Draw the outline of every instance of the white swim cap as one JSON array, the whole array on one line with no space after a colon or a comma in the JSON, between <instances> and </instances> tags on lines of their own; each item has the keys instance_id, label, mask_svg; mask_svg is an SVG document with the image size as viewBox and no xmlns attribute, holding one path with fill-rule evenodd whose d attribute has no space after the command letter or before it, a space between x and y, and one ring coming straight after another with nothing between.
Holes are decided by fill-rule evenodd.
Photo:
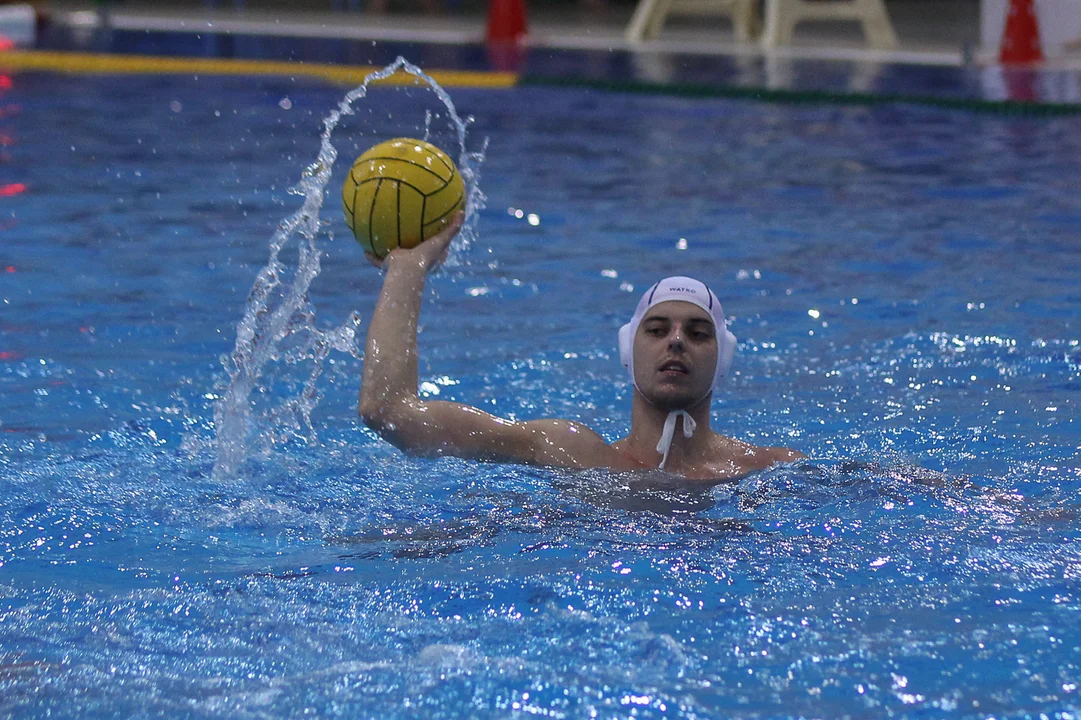
<instances>
[{"instance_id":1,"label":"white swim cap","mask_svg":"<svg viewBox=\"0 0 1081 720\"><path fill-rule=\"evenodd\" d=\"M710 315L716 330L718 348L717 363L711 388L716 389L727 375L731 367L737 340L728 329L720 302L708 287L700 281L685 276L673 276L660 281L644 293L630 322L619 328L618 339L621 363L627 369L636 388L633 366L633 341L639 325L650 308L663 302L680 301L691 303L705 310ZM696 423L688 412L682 409L669 411L656 450L663 454L659 467L663 469L667 461L674 436L676 419L683 418L683 437L691 438L696 428Z\"/></svg>"},{"instance_id":2,"label":"white swim cap","mask_svg":"<svg viewBox=\"0 0 1081 720\"><path fill-rule=\"evenodd\" d=\"M715 390L728 374L730 370L737 342L735 336L728 330L721 303L708 287L700 281L685 276L673 276L662 280L647 290L641 298L631 321L620 328L618 336L621 363L629 372L636 388L633 366L633 342L637 329L648 310L659 303L670 301L681 301L691 303L700 307L710 314L716 330L718 345L717 363L712 386Z\"/></svg>"}]
</instances>

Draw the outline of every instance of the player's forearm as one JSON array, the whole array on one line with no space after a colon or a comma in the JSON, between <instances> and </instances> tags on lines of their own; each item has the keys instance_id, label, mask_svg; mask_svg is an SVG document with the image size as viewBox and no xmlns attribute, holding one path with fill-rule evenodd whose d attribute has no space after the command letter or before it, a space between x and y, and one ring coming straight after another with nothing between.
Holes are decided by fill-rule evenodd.
<instances>
[{"instance_id":1,"label":"player's forearm","mask_svg":"<svg viewBox=\"0 0 1081 720\"><path fill-rule=\"evenodd\" d=\"M426 276L426 270L416 263L389 263L381 293L370 321L367 336L359 408L360 414L366 418L377 417L393 404L415 400L417 393L417 328Z\"/></svg>"}]
</instances>

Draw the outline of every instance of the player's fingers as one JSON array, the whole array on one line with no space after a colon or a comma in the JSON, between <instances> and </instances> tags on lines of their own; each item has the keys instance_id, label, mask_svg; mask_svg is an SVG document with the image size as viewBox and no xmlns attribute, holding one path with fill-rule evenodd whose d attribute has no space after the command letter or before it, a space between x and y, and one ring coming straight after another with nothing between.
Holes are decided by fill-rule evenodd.
<instances>
[{"instance_id":1,"label":"player's fingers","mask_svg":"<svg viewBox=\"0 0 1081 720\"><path fill-rule=\"evenodd\" d=\"M466 215L460 211L451 218L447 226L429 240L429 242L433 242L441 248L447 247L460 229Z\"/></svg>"},{"instance_id":2,"label":"player's fingers","mask_svg":"<svg viewBox=\"0 0 1081 720\"><path fill-rule=\"evenodd\" d=\"M365 251L364 254L369 263L375 267L383 270L384 259L368 251Z\"/></svg>"},{"instance_id":3,"label":"player's fingers","mask_svg":"<svg viewBox=\"0 0 1081 720\"><path fill-rule=\"evenodd\" d=\"M449 255L451 242L460 229L465 217L464 212L457 212L445 228L430 240L431 248L437 252L432 267L437 268L442 266Z\"/></svg>"}]
</instances>

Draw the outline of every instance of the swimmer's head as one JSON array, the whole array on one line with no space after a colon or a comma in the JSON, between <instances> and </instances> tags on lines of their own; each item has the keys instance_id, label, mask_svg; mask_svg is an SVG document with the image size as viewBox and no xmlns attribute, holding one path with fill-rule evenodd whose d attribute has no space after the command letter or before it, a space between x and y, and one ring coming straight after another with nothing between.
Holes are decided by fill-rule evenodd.
<instances>
[{"instance_id":1,"label":"swimmer's head","mask_svg":"<svg viewBox=\"0 0 1081 720\"><path fill-rule=\"evenodd\" d=\"M737 340L727 328L721 304L714 293L702 282L688 277L674 276L662 280L648 289L641 298L632 319L620 329L618 338L621 362L628 371L635 386L640 391L634 368L635 341L644 320L648 320L646 330L650 331L651 315L669 315L660 309L654 313L650 313L663 303L688 303L698 308L673 308L680 320L692 326L698 321L711 323L716 337L716 358L711 384L692 401L697 402L704 398L711 390L718 387L730 371Z\"/></svg>"}]
</instances>

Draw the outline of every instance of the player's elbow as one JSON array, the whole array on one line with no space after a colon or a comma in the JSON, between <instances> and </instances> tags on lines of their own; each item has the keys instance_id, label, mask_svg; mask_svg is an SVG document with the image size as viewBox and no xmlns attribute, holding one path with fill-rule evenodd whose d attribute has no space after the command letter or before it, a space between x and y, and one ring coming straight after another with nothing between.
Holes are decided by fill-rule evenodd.
<instances>
[{"instance_id":1,"label":"player's elbow","mask_svg":"<svg viewBox=\"0 0 1081 720\"><path fill-rule=\"evenodd\" d=\"M368 398L362 398L358 406L358 416L364 424L381 436L389 440L388 436L397 428L400 412L394 403Z\"/></svg>"},{"instance_id":2,"label":"player's elbow","mask_svg":"<svg viewBox=\"0 0 1081 720\"><path fill-rule=\"evenodd\" d=\"M378 432L378 427L382 421L383 413L383 408L381 403L373 402L370 398L362 397L358 404L358 416L363 423L370 428Z\"/></svg>"},{"instance_id":3,"label":"player's elbow","mask_svg":"<svg viewBox=\"0 0 1081 720\"><path fill-rule=\"evenodd\" d=\"M432 454L430 449L417 438L415 416L416 409L403 401L385 402L370 402L362 399L358 408L358 413L362 422L382 438L403 452L412 455L424 456Z\"/></svg>"},{"instance_id":4,"label":"player's elbow","mask_svg":"<svg viewBox=\"0 0 1081 720\"><path fill-rule=\"evenodd\" d=\"M389 393L374 386L370 387L363 383L358 401L358 414L361 420L370 428L378 432L408 409L406 399L393 393Z\"/></svg>"}]
</instances>

